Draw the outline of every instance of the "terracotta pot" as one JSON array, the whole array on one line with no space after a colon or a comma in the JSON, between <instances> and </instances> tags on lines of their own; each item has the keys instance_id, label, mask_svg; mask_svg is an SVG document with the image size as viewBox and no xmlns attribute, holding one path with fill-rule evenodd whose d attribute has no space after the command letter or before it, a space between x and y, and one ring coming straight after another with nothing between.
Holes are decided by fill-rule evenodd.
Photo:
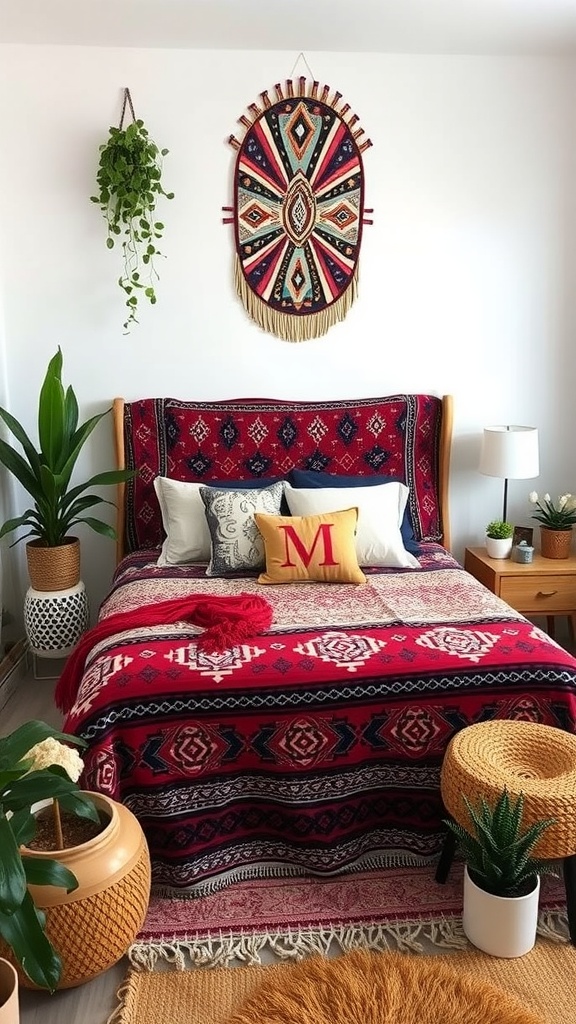
<instances>
[{"instance_id":1,"label":"terracotta pot","mask_svg":"<svg viewBox=\"0 0 576 1024\"><path fill-rule=\"evenodd\" d=\"M541 526L540 528L541 542L541 555L546 558L557 559L569 558L571 552L572 536L572 527L566 530L556 530Z\"/></svg>"},{"instance_id":2,"label":"terracotta pot","mask_svg":"<svg viewBox=\"0 0 576 1024\"><path fill-rule=\"evenodd\" d=\"M129 809L101 794L89 793L97 807L109 820L101 833L85 843L59 851L26 850L32 857L54 858L71 870L78 880L78 888L70 893L59 887L30 885L29 890L36 905L46 912L46 933L62 959L63 967L58 989L78 986L107 970L121 959L143 925L149 901L151 877L148 847L140 824ZM33 987L29 980L19 972L20 984L25 987Z\"/></svg>"},{"instance_id":3,"label":"terracotta pot","mask_svg":"<svg viewBox=\"0 0 576 1024\"><path fill-rule=\"evenodd\" d=\"M0 958L0 1024L19 1024L18 978L17 973L13 965L7 960Z\"/></svg>"},{"instance_id":4,"label":"terracotta pot","mask_svg":"<svg viewBox=\"0 0 576 1024\"><path fill-rule=\"evenodd\" d=\"M30 582L33 589L42 592L66 590L76 586L80 580L80 543L78 538L72 537L66 539L64 543L55 547L47 547L40 540L29 541L26 545L26 552Z\"/></svg>"}]
</instances>

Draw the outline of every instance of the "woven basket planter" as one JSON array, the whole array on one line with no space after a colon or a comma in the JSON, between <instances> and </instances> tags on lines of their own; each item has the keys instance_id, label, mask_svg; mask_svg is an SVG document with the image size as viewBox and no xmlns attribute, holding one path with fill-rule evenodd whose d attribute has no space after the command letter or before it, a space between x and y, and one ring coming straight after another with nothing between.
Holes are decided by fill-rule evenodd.
<instances>
[{"instance_id":1,"label":"woven basket planter","mask_svg":"<svg viewBox=\"0 0 576 1024\"><path fill-rule=\"evenodd\" d=\"M565 530L555 530L545 527L540 527L541 541L541 556L553 559L561 559L568 558L571 552L572 538L572 528Z\"/></svg>"},{"instance_id":2,"label":"woven basket planter","mask_svg":"<svg viewBox=\"0 0 576 1024\"><path fill-rule=\"evenodd\" d=\"M46 933L61 958L63 967L58 989L76 987L106 971L122 958L143 924L149 902L151 879L150 859L147 844L140 823L128 808L105 796L90 792L99 811L109 820L100 834L82 844L57 851L25 850L28 854L41 858L55 858L74 873L79 883L77 889L69 893L58 887L29 885L29 890L37 907L43 909L46 915ZM16 964L21 987L35 987Z\"/></svg>"},{"instance_id":3,"label":"woven basket planter","mask_svg":"<svg viewBox=\"0 0 576 1024\"><path fill-rule=\"evenodd\" d=\"M26 545L26 550L29 576L31 585L34 590L44 592L66 590L76 586L80 580L80 543L78 538L70 537L61 545L54 547L45 546L39 540L29 541Z\"/></svg>"}]
</instances>

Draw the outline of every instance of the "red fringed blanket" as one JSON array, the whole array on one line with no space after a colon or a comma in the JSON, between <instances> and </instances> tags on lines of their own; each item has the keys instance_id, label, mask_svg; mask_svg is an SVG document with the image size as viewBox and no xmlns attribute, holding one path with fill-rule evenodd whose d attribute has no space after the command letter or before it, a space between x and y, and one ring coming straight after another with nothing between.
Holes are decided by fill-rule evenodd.
<instances>
[{"instance_id":1,"label":"red fringed blanket","mask_svg":"<svg viewBox=\"0 0 576 1024\"><path fill-rule=\"evenodd\" d=\"M270 627L272 620L272 607L264 598L246 593L235 596L220 597L216 596L194 595L145 606L125 612L121 612L104 619L83 635L75 649L69 657L56 687L55 700L58 708L67 714L73 705L89 651L98 643L116 633L143 626L154 626L185 621L204 628L204 633L195 638L199 648L211 652L219 652L251 636L265 632Z\"/></svg>"}]
</instances>

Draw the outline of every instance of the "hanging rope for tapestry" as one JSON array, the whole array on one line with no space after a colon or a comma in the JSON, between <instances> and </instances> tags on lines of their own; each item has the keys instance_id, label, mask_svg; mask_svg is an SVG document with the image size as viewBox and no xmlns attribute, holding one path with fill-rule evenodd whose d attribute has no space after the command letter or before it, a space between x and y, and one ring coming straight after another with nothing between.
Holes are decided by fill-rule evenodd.
<instances>
[{"instance_id":1,"label":"hanging rope for tapestry","mask_svg":"<svg viewBox=\"0 0 576 1024\"><path fill-rule=\"evenodd\" d=\"M364 133L347 103L338 110L342 93L330 94L330 87L314 81L308 86L304 76L275 86L276 98L273 102L266 91L261 93L262 107L255 103L249 105L250 116L244 115L238 120L246 130L242 142L232 135L228 140L237 151L234 184L234 205L223 209L230 214L223 222L235 224L235 279L237 291L249 315L265 330L288 341L300 341L324 335L335 323L344 319L357 294L359 256L363 224L373 223L365 218L364 199L364 174L361 154L372 144L369 139L359 140Z\"/></svg>"}]
</instances>

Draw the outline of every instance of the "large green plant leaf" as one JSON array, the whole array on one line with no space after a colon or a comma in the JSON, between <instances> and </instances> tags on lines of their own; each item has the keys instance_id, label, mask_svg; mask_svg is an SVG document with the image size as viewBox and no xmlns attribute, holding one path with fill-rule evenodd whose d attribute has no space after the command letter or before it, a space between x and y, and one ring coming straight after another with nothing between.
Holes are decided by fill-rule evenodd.
<instances>
[{"instance_id":1,"label":"large green plant leaf","mask_svg":"<svg viewBox=\"0 0 576 1024\"><path fill-rule=\"evenodd\" d=\"M110 410L106 410L104 413L97 414L86 421L76 430L70 442L65 459L63 454L59 462L59 471L67 486L71 477L73 470L79 455L87 440L90 435L102 418L108 414Z\"/></svg>"},{"instance_id":2,"label":"large green plant leaf","mask_svg":"<svg viewBox=\"0 0 576 1024\"><path fill-rule=\"evenodd\" d=\"M26 890L26 880L19 850L9 822L2 808L0 808L0 913L11 914L22 904Z\"/></svg>"},{"instance_id":3,"label":"large green plant leaf","mask_svg":"<svg viewBox=\"0 0 576 1024\"><path fill-rule=\"evenodd\" d=\"M81 494L90 487L94 486L109 485L115 485L122 482L126 482L132 479L137 475L137 471L124 469L125 470L113 470L100 473L92 477L84 483L69 489L66 495L62 500L60 508L64 509Z\"/></svg>"},{"instance_id":4,"label":"large green plant leaf","mask_svg":"<svg viewBox=\"0 0 576 1024\"><path fill-rule=\"evenodd\" d=\"M21 516L14 519L7 520L0 529L0 539L14 530L26 525L33 527L32 533L39 533L40 527L36 517L34 517L32 510L29 510ZM25 539L24 537L20 537L19 540ZM25 535L30 536L31 534Z\"/></svg>"},{"instance_id":5,"label":"large green plant leaf","mask_svg":"<svg viewBox=\"0 0 576 1024\"><path fill-rule=\"evenodd\" d=\"M59 347L57 352L50 361L40 393L38 411L38 432L41 451L46 460L48 466L52 469L56 467L58 459L61 455L65 436L65 399L64 390L61 379L62 367L62 354Z\"/></svg>"},{"instance_id":6,"label":"large green plant leaf","mask_svg":"<svg viewBox=\"0 0 576 1024\"><path fill-rule=\"evenodd\" d=\"M41 499L42 492L40 483L22 456L7 444L4 440L0 439L0 461L16 478L22 485L27 492L36 500Z\"/></svg>"},{"instance_id":7,"label":"large green plant leaf","mask_svg":"<svg viewBox=\"0 0 576 1024\"><path fill-rule=\"evenodd\" d=\"M33 983L53 993L61 976L62 966L60 958L51 945L44 931L45 915L35 907L30 894L26 891L22 905L12 914L0 914L0 933L12 950L22 968Z\"/></svg>"},{"instance_id":8,"label":"large green plant leaf","mask_svg":"<svg viewBox=\"0 0 576 1024\"><path fill-rule=\"evenodd\" d=\"M87 525L98 534L105 536L112 540L116 540L117 538L116 530L108 524L102 521L92 517L86 517L80 516L75 519L71 525L78 523L83 523Z\"/></svg>"},{"instance_id":9,"label":"large green plant leaf","mask_svg":"<svg viewBox=\"0 0 576 1024\"><path fill-rule=\"evenodd\" d=\"M97 808L91 797L81 792L77 791L66 794L59 797L58 802L63 809L81 818L90 820L99 824L100 820Z\"/></svg>"},{"instance_id":10,"label":"large green plant leaf","mask_svg":"<svg viewBox=\"0 0 576 1024\"><path fill-rule=\"evenodd\" d=\"M39 479L40 467L40 458L33 444L22 426L7 410L0 407L0 416L4 421L12 433L20 443L34 475Z\"/></svg>"},{"instance_id":11,"label":"large green plant leaf","mask_svg":"<svg viewBox=\"0 0 576 1024\"><path fill-rule=\"evenodd\" d=\"M22 863L27 883L37 885L49 885L64 888L68 893L78 888L78 881L74 874L67 868L56 860L44 857L40 858L29 855L22 855Z\"/></svg>"},{"instance_id":12,"label":"large green plant leaf","mask_svg":"<svg viewBox=\"0 0 576 1024\"><path fill-rule=\"evenodd\" d=\"M47 799L57 799L77 789L76 784L72 782L63 770L61 775L55 768L29 772L13 783L7 792L3 793L2 802L6 810L19 810L24 807L29 807L35 803Z\"/></svg>"}]
</instances>

